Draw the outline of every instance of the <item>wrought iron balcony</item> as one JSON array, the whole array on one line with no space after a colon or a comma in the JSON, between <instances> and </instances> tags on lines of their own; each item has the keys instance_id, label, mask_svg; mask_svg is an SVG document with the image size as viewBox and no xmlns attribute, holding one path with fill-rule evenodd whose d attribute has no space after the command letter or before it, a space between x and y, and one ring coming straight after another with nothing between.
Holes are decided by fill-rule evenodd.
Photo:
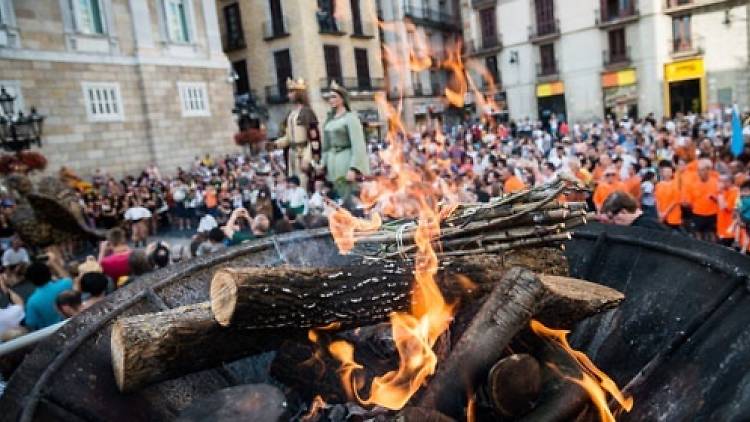
<instances>
[{"instance_id":1,"label":"wrought iron balcony","mask_svg":"<svg viewBox=\"0 0 750 422\"><path fill-rule=\"evenodd\" d=\"M265 87L266 103L269 104L284 104L289 102L288 97L288 93L286 85L270 85Z\"/></svg>"},{"instance_id":2,"label":"wrought iron balcony","mask_svg":"<svg viewBox=\"0 0 750 422\"><path fill-rule=\"evenodd\" d=\"M676 57L686 57L704 54L704 38L701 36L695 35L690 38L677 38L669 40L669 46L668 46L671 56Z\"/></svg>"},{"instance_id":3,"label":"wrought iron balcony","mask_svg":"<svg viewBox=\"0 0 750 422\"><path fill-rule=\"evenodd\" d=\"M344 21L333 16L329 16L325 14L318 12L317 15L319 31L320 34L336 35L339 36L346 34L348 23Z\"/></svg>"},{"instance_id":4,"label":"wrought iron balcony","mask_svg":"<svg viewBox=\"0 0 750 422\"><path fill-rule=\"evenodd\" d=\"M246 45L243 34L234 34L231 36L225 33L222 37L222 44L224 52L228 52L242 49L246 48Z\"/></svg>"},{"instance_id":5,"label":"wrought iron balcony","mask_svg":"<svg viewBox=\"0 0 750 422\"><path fill-rule=\"evenodd\" d=\"M607 8L605 3L603 9L595 9L595 19L596 25L603 29L613 26L629 23L637 20L640 16L640 13L636 0L631 0L625 8Z\"/></svg>"},{"instance_id":6,"label":"wrought iron balcony","mask_svg":"<svg viewBox=\"0 0 750 422\"><path fill-rule=\"evenodd\" d=\"M542 42L559 37L560 35L560 30L559 19L551 19L553 20L539 21L528 27L530 41L536 43Z\"/></svg>"},{"instance_id":7,"label":"wrought iron balcony","mask_svg":"<svg viewBox=\"0 0 750 422\"><path fill-rule=\"evenodd\" d=\"M356 38L371 38L375 37L376 32L375 25L370 22L360 21L362 22L352 22L351 37Z\"/></svg>"},{"instance_id":8,"label":"wrought iron balcony","mask_svg":"<svg viewBox=\"0 0 750 422\"><path fill-rule=\"evenodd\" d=\"M603 50L602 52L603 64L605 68L610 69L620 68L628 66L631 62L630 46L628 46L625 51L619 51Z\"/></svg>"},{"instance_id":9,"label":"wrought iron balcony","mask_svg":"<svg viewBox=\"0 0 750 422\"><path fill-rule=\"evenodd\" d=\"M494 36L486 37L479 40L468 40L465 48L466 55L478 55L499 52L503 47L502 38L502 34L496 34Z\"/></svg>"},{"instance_id":10,"label":"wrought iron balcony","mask_svg":"<svg viewBox=\"0 0 750 422\"><path fill-rule=\"evenodd\" d=\"M536 64L536 73L538 78L542 78L544 79L557 77L559 72L558 61L554 60L549 62L539 63Z\"/></svg>"},{"instance_id":11,"label":"wrought iron balcony","mask_svg":"<svg viewBox=\"0 0 750 422\"><path fill-rule=\"evenodd\" d=\"M664 0L663 6L664 8L663 12L668 15L675 14L682 14L686 12L698 12L719 11L724 12L729 8L748 4L746 0Z\"/></svg>"},{"instance_id":12,"label":"wrought iron balcony","mask_svg":"<svg viewBox=\"0 0 750 422\"><path fill-rule=\"evenodd\" d=\"M456 29L460 28L460 22L454 14L450 14L443 11L425 7L420 7L414 6L407 1L404 1L403 6L404 16L413 20L415 24L426 25L436 27L440 29Z\"/></svg>"},{"instance_id":13,"label":"wrought iron balcony","mask_svg":"<svg viewBox=\"0 0 750 422\"><path fill-rule=\"evenodd\" d=\"M264 40L268 41L273 39L285 37L290 35L288 31L289 25L285 15L282 19L276 20L267 20L263 22L263 28Z\"/></svg>"}]
</instances>

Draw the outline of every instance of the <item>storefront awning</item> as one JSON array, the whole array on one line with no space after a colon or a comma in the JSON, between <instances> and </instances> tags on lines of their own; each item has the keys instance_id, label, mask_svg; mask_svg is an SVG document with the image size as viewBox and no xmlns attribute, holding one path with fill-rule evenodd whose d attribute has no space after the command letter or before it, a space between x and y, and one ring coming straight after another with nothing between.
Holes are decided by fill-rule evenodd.
<instances>
[{"instance_id":1,"label":"storefront awning","mask_svg":"<svg viewBox=\"0 0 750 422\"><path fill-rule=\"evenodd\" d=\"M702 78L705 72L703 58L698 58L696 59L686 60L665 64L664 71L664 79L667 83L671 82Z\"/></svg>"},{"instance_id":2,"label":"storefront awning","mask_svg":"<svg viewBox=\"0 0 750 422\"><path fill-rule=\"evenodd\" d=\"M555 95L559 95L564 93L564 85L562 81L556 81L554 82L541 84L537 85L536 94L539 98L552 96Z\"/></svg>"},{"instance_id":3,"label":"storefront awning","mask_svg":"<svg viewBox=\"0 0 750 422\"><path fill-rule=\"evenodd\" d=\"M636 84L637 78L635 69L626 69L618 71L603 73L602 76L602 87L605 88L619 87Z\"/></svg>"}]
</instances>

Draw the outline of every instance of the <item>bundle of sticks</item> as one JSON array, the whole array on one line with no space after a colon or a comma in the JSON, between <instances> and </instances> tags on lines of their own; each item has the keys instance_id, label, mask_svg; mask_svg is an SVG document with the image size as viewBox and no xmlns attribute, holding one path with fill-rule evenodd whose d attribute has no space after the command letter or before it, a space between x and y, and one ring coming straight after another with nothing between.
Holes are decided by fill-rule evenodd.
<instances>
[{"instance_id":1,"label":"bundle of sticks","mask_svg":"<svg viewBox=\"0 0 750 422\"><path fill-rule=\"evenodd\" d=\"M582 202L564 202L559 199L569 191L585 189L576 182L562 176L549 183L496 198L488 203L472 203L460 204L450 209L442 219L440 235L434 241L439 245L438 255L443 257L475 255L481 253L496 253L522 247L547 246L559 244L570 239L569 230L587 222L586 204ZM415 242L416 222L412 220L399 220L385 224L376 232L356 236L354 253L364 256L383 258L412 257L417 249Z\"/></svg>"}]
</instances>

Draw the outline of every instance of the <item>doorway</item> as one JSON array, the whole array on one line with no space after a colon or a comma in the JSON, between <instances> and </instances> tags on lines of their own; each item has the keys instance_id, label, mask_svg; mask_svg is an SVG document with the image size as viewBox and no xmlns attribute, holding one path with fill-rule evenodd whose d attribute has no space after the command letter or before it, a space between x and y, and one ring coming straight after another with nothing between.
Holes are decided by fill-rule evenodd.
<instances>
[{"instance_id":1,"label":"doorway","mask_svg":"<svg viewBox=\"0 0 750 422\"><path fill-rule=\"evenodd\" d=\"M686 113L691 112L696 113L700 113L702 109L701 96L701 81L699 78L669 83L670 115L674 116L678 113Z\"/></svg>"},{"instance_id":2,"label":"doorway","mask_svg":"<svg viewBox=\"0 0 750 422\"><path fill-rule=\"evenodd\" d=\"M558 122L566 121L566 112L565 97L564 94L554 95L543 97L537 97L539 118L543 125L544 130L549 131L550 127L549 122L553 114L556 116Z\"/></svg>"}]
</instances>

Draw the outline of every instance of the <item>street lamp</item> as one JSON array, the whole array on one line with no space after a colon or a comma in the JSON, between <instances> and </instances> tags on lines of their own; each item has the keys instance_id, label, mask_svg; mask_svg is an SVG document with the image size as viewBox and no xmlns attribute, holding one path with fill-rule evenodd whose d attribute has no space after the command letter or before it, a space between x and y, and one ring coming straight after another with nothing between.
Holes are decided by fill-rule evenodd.
<instances>
[{"instance_id":1,"label":"street lamp","mask_svg":"<svg viewBox=\"0 0 750 422\"><path fill-rule=\"evenodd\" d=\"M27 117L21 110L14 118L14 105L16 97L10 95L4 87L0 87L0 107L3 113L0 117L0 146L3 150L19 153L24 150L30 149L32 144L36 144L38 147L42 147L41 140L44 116L38 114L35 107L31 107L31 113Z\"/></svg>"}]
</instances>

